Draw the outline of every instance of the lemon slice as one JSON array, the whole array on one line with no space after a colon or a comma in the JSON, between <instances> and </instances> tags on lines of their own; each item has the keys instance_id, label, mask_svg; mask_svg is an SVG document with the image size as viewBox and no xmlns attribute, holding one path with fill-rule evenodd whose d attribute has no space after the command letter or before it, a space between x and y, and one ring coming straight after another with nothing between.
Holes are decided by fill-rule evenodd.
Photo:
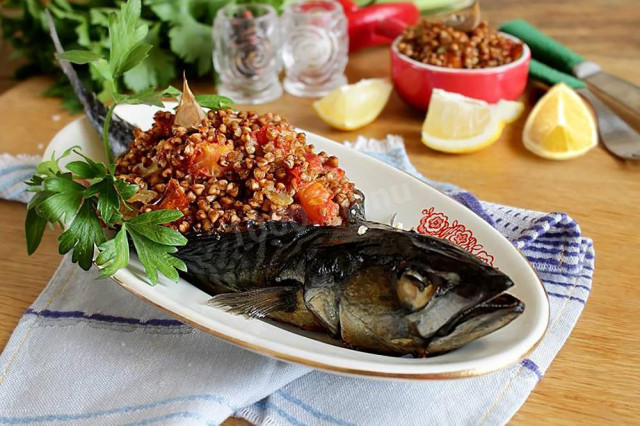
<instances>
[{"instance_id":1,"label":"lemon slice","mask_svg":"<svg viewBox=\"0 0 640 426\"><path fill-rule=\"evenodd\" d=\"M369 124L377 118L386 104L393 89L389 79L379 79L365 79L353 84L343 86L334 90L323 98L313 103L313 108L322 120L329 125L340 130L352 130L360 128Z\"/></svg>"},{"instance_id":2,"label":"lemon slice","mask_svg":"<svg viewBox=\"0 0 640 426\"><path fill-rule=\"evenodd\" d=\"M551 88L538 102L527 119L523 133L523 141L526 148L535 154L545 158L559 160L574 158L582 155L597 145L598 138L595 120L586 104L579 95L565 84L559 83Z\"/></svg>"},{"instance_id":3,"label":"lemon slice","mask_svg":"<svg viewBox=\"0 0 640 426\"><path fill-rule=\"evenodd\" d=\"M468 153L477 151L492 144L499 138L506 123L516 120L523 111L523 105L519 102L502 100L495 104L489 104L484 101L469 98L459 94L447 92L440 89L434 89L431 98L427 115L422 128L422 142L427 146L435 150L450 153Z\"/></svg>"}]
</instances>

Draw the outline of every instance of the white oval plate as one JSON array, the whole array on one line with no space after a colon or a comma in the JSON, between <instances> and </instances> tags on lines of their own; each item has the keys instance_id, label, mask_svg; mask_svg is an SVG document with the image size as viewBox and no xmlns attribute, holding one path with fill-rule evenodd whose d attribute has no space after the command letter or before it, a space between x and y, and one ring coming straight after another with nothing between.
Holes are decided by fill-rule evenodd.
<instances>
[{"instance_id":1,"label":"white oval plate","mask_svg":"<svg viewBox=\"0 0 640 426\"><path fill-rule=\"evenodd\" d=\"M340 347L320 333L309 333L293 328L230 314L204 304L211 297L182 279L177 284L162 278L157 286L149 286L143 278L145 272L135 258L127 268L119 271L114 277L115 281L132 293L186 323L244 348L269 356L340 374L399 379L435 379L468 377L487 373L515 363L531 352L544 334L548 323L549 307L547 296L541 281L526 259L501 234L470 210L428 185L380 161L312 133L307 133L307 140L316 146L317 151L323 150L338 157L348 176L366 196L366 212L369 220L387 223L394 213L406 229L414 228L420 232L446 237L497 267L509 275L516 285L509 291L526 304L524 314L502 329L447 354L423 359L401 358L371 354ZM73 145L79 145L84 153L95 159L103 159L102 145L85 118L70 123L53 138L45 153L47 158L55 151L58 155ZM117 114L144 129L151 127L154 106L127 106L117 107ZM72 160L72 156L65 159L63 163Z\"/></svg>"}]
</instances>

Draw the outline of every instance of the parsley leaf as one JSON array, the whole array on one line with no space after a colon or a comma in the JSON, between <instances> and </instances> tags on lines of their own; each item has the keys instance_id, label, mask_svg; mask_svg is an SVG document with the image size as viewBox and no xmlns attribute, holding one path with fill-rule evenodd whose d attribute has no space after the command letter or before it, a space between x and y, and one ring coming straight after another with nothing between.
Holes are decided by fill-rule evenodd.
<instances>
[{"instance_id":1,"label":"parsley leaf","mask_svg":"<svg viewBox=\"0 0 640 426\"><path fill-rule=\"evenodd\" d=\"M130 184L122 179L115 179L113 174L109 174L93 182L84 192L85 197L98 196L97 209L101 219L109 226L117 225L123 219L120 210L121 205L130 210L132 209L125 202L134 195L138 188L137 185Z\"/></svg>"},{"instance_id":2,"label":"parsley leaf","mask_svg":"<svg viewBox=\"0 0 640 426\"><path fill-rule=\"evenodd\" d=\"M80 152L74 151L79 155L83 157L86 161L77 161L69 162L65 167L74 174L78 178L89 179L100 178L104 178L107 174L107 170L104 164L98 163L83 155Z\"/></svg>"},{"instance_id":3,"label":"parsley leaf","mask_svg":"<svg viewBox=\"0 0 640 426\"><path fill-rule=\"evenodd\" d=\"M113 176L109 175L109 176L91 185L87 190L87 194L99 194L97 205L97 210L100 214L100 218L108 225L113 225L119 222L122 218L119 210L120 204L119 196L114 185Z\"/></svg>"},{"instance_id":4,"label":"parsley leaf","mask_svg":"<svg viewBox=\"0 0 640 426\"><path fill-rule=\"evenodd\" d=\"M107 169L104 164L100 163L94 161L77 150L74 149L74 153L80 156L85 159L86 166L80 166L78 163L82 164L82 161L74 162L67 164L67 169L73 172L73 171L69 166L75 163L80 169L84 169L84 172L89 174L84 176L78 175L79 177L86 178L101 178L107 176Z\"/></svg>"},{"instance_id":5,"label":"parsley leaf","mask_svg":"<svg viewBox=\"0 0 640 426\"><path fill-rule=\"evenodd\" d=\"M183 235L174 229L159 225L166 224L179 219L183 216L181 212L177 210L156 210L138 216L131 219L126 222L129 228L144 235L150 240L160 244L180 246L186 245L187 240Z\"/></svg>"},{"instance_id":6,"label":"parsley leaf","mask_svg":"<svg viewBox=\"0 0 640 426\"><path fill-rule=\"evenodd\" d=\"M127 236L126 225L123 225L114 238L103 243L98 248L100 253L96 259L96 263L100 266L104 266L101 270L102 275L105 277L111 276L117 272L118 270L127 266L130 258L129 245Z\"/></svg>"},{"instance_id":7,"label":"parsley leaf","mask_svg":"<svg viewBox=\"0 0 640 426\"><path fill-rule=\"evenodd\" d=\"M43 182L44 190L52 194L37 205L38 214L42 216L50 223L55 223L59 221L68 222L75 216L83 199L85 187L71 180L70 174L66 174L60 176L48 178Z\"/></svg>"},{"instance_id":8,"label":"parsley leaf","mask_svg":"<svg viewBox=\"0 0 640 426\"><path fill-rule=\"evenodd\" d=\"M125 95L123 94L114 94L114 100L118 103L123 103L135 105L136 104L146 104L160 107L164 107L162 99L166 97L174 97L182 92L172 86L168 86L167 88L159 91L154 91L154 89L148 89L138 93Z\"/></svg>"},{"instance_id":9,"label":"parsley leaf","mask_svg":"<svg viewBox=\"0 0 640 426\"><path fill-rule=\"evenodd\" d=\"M138 190L138 186L130 183L120 178L115 180L114 185L121 199L122 203L126 205L127 200L134 196Z\"/></svg>"},{"instance_id":10,"label":"parsley leaf","mask_svg":"<svg viewBox=\"0 0 640 426\"><path fill-rule=\"evenodd\" d=\"M91 266L96 244L99 252L96 263L102 267L102 275L109 276L128 264L130 255L129 242L132 242L150 280L154 285L158 280L158 271L175 282L178 278L178 270L186 271L185 263L171 255L177 251L177 246L185 245L188 240L179 232L164 225L180 219L183 214L176 210L158 210L136 216L128 220L123 219L120 209L129 208L126 201L136 193L138 186L114 177L115 165L106 167L75 151L83 160L72 161L65 166L70 172L60 169L57 159L53 158L40 167L40 173L33 176L30 182L35 193L28 205L25 232L28 253L32 254L40 244L47 222L53 224L58 223L67 228L59 237L59 252L63 254L73 250L72 261L87 271ZM100 219L108 226L121 226L114 239L106 240ZM85 187L73 179L89 180L89 186Z\"/></svg>"},{"instance_id":11,"label":"parsley leaf","mask_svg":"<svg viewBox=\"0 0 640 426\"><path fill-rule=\"evenodd\" d=\"M94 246L105 242L105 237L99 220L95 213L96 201L93 197L83 203L69 228L58 237L60 254L64 254L73 249L72 262L77 263L84 270L89 270L91 266L94 252Z\"/></svg>"},{"instance_id":12,"label":"parsley leaf","mask_svg":"<svg viewBox=\"0 0 640 426\"><path fill-rule=\"evenodd\" d=\"M177 246L184 246L187 241L185 237L175 230L161 225L181 218L183 214L177 211L164 210L147 213L137 217L127 222L127 228L137 252L139 259L143 265L146 273L152 284L156 284L158 279L157 272L159 271L168 278L175 282L179 279L178 270L187 271L186 266L183 261L170 255L178 251ZM171 241L170 245L162 243L162 241Z\"/></svg>"},{"instance_id":13,"label":"parsley leaf","mask_svg":"<svg viewBox=\"0 0 640 426\"><path fill-rule=\"evenodd\" d=\"M74 174L78 178L90 179L104 177L106 174L106 169L103 164L98 164L102 168L96 167L86 162L80 161L76 161L67 163L66 168Z\"/></svg>"},{"instance_id":14,"label":"parsley leaf","mask_svg":"<svg viewBox=\"0 0 640 426\"><path fill-rule=\"evenodd\" d=\"M129 0L121 5L120 13L113 13L109 17L110 56L109 61L112 79L116 78L138 65L147 55L152 46L143 42L148 32L148 26L140 23L139 19L141 15L141 4L140 0Z\"/></svg>"},{"instance_id":15,"label":"parsley leaf","mask_svg":"<svg viewBox=\"0 0 640 426\"><path fill-rule=\"evenodd\" d=\"M43 161L37 165L34 177L42 178L55 176L60 170L59 163L60 159L64 158L70 155L78 146L74 146L62 152L64 153L58 158L55 158L55 151L52 155L51 159Z\"/></svg>"},{"instance_id":16,"label":"parsley leaf","mask_svg":"<svg viewBox=\"0 0 640 426\"><path fill-rule=\"evenodd\" d=\"M34 253L40 244L47 222L46 218L43 217L38 214L35 209L28 209L25 224L25 233L27 244L27 251L29 255Z\"/></svg>"},{"instance_id":17,"label":"parsley leaf","mask_svg":"<svg viewBox=\"0 0 640 426\"><path fill-rule=\"evenodd\" d=\"M197 65L198 75L202 76L211 71L212 67L211 53L213 50L213 44L211 34L211 26L203 24L197 21L189 15L182 15L179 22L169 32L169 36L171 49L186 62Z\"/></svg>"},{"instance_id":18,"label":"parsley leaf","mask_svg":"<svg viewBox=\"0 0 640 426\"><path fill-rule=\"evenodd\" d=\"M97 264L106 267L102 270L104 275L111 275L128 264L129 258L129 247L126 235L130 236L139 259L143 265L146 273L152 284L156 284L158 280L158 271L173 281L178 281L178 270L186 272L186 266L183 261L171 255L177 251L176 246L181 246L187 243L186 238L176 230L163 226L182 217L182 212L170 210L159 210L140 215L122 223L121 228L115 238L104 243L99 246L100 254L97 259Z\"/></svg>"},{"instance_id":19,"label":"parsley leaf","mask_svg":"<svg viewBox=\"0 0 640 426\"><path fill-rule=\"evenodd\" d=\"M227 97L219 95L213 95L208 94L204 95L195 95L195 99L202 107L216 110L229 108L230 106L234 104L233 100Z\"/></svg>"},{"instance_id":20,"label":"parsley leaf","mask_svg":"<svg viewBox=\"0 0 640 426\"><path fill-rule=\"evenodd\" d=\"M88 50L68 50L60 55L60 58L65 59L71 62L78 64L86 64L103 58L99 53Z\"/></svg>"},{"instance_id":21,"label":"parsley leaf","mask_svg":"<svg viewBox=\"0 0 640 426\"><path fill-rule=\"evenodd\" d=\"M170 255L176 252L177 248L173 246L159 244L150 240L144 235L133 229L129 229L129 233L136 249L137 254L140 261L143 265L147 276L153 285L157 284L158 280L158 271L176 283L179 277L177 270L186 271L186 264L182 261Z\"/></svg>"},{"instance_id":22,"label":"parsley leaf","mask_svg":"<svg viewBox=\"0 0 640 426\"><path fill-rule=\"evenodd\" d=\"M177 73L175 65L175 56L166 50L161 48L160 33L161 27L160 23L156 23L150 30L145 41L153 46L148 55L141 63L125 73L123 79L127 88L137 92L153 87L165 85L176 77Z\"/></svg>"}]
</instances>

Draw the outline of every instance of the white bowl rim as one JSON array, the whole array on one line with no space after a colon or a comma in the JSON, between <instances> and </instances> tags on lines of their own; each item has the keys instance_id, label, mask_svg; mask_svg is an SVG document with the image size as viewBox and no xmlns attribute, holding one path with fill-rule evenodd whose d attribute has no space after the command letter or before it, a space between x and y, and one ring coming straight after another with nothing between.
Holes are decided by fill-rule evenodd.
<instances>
[{"instance_id":1,"label":"white bowl rim","mask_svg":"<svg viewBox=\"0 0 640 426\"><path fill-rule=\"evenodd\" d=\"M523 46L523 51L521 56L516 60L510 63L494 67L472 69L462 68L448 68L419 62L399 52L397 46L403 36L400 35L392 42L391 49L394 55L406 62L417 67L431 71L443 73L467 75L472 74L494 74L514 68L520 65L524 62L530 59L531 53L530 49L526 43L514 36L500 31L499 34L514 41L522 42Z\"/></svg>"}]
</instances>

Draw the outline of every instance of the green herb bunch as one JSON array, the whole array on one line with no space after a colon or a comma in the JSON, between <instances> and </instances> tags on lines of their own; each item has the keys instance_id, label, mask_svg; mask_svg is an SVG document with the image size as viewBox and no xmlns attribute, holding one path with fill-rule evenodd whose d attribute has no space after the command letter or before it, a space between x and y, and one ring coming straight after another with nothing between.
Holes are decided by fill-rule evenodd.
<instances>
[{"instance_id":1,"label":"green herb bunch","mask_svg":"<svg viewBox=\"0 0 640 426\"><path fill-rule=\"evenodd\" d=\"M105 56L111 44L110 35L110 15L120 9L122 0L83 0L79 1L59 0L42 1L32 0L4 0L0 9L0 29L5 40L11 42L14 58L21 58L27 63L16 71L16 76L20 78L43 73L56 76L55 83L45 94L63 97L63 104L72 111L77 112L82 108L73 94L66 79L54 64L55 51L52 46L43 46L42 40L48 39L48 27L44 13L46 8L51 12L63 46L70 49L85 49L95 54ZM258 1L270 3L279 11L288 0L144 0L141 9L141 19L149 29L144 36L144 42L153 46L144 59L118 77L116 83L125 89L136 92L167 85L184 71L190 76L212 76L212 52L211 27L216 11L230 2L247 3ZM82 80L89 89L97 93L102 101L110 100L109 78L103 74L98 66L93 64L78 71Z\"/></svg>"},{"instance_id":2,"label":"green herb bunch","mask_svg":"<svg viewBox=\"0 0 640 426\"><path fill-rule=\"evenodd\" d=\"M153 284L157 283L158 271L174 281L178 279L178 270L186 271L186 267L182 261L171 255L177 251L177 247L186 244L186 238L175 230L162 225L182 218L180 211L160 210L146 213L127 220L123 218L122 209L130 209L126 201L136 193L138 187L115 177L113 163L108 166L96 162L74 150L83 160L69 162L63 171L57 161L73 152L69 149L59 158L42 162L37 168L36 173L28 183L35 194L29 203L25 224L28 254L33 254L39 245L47 224L58 224L65 229L58 238L60 254L72 251L72 261L86 271L91 268L96 244L99 252L96 262L101 268L103 276L111 276L118 270L128 265L130 256L129 243L132 242L148 277ZM107 240L102 223L109 227L120 228L113 239Z\"/></svg>"},{"instance_id":3,"label":"green herb bunch","mask_svg":"<svg viewBox=\"0 0 640 426\"><path fill-rule=\"evenodd\" d=\"M115 176L115 165L108 139L108 129L115 106L122 103L162 105L162 97L176 97L182 92L171 86L159 91L152 87L136 93L122 93L120 78L142 64L149 56L153 48L147 41L148 25L140 19L141 11L140 0L130 0L108 16L108 37L107 56L91 50L69 50L59 57L75 64L90 64L102 77L105 90L111 100L104 126L103 142L108 164L103 164L95 161L72 148L57 158L52 158L39 164L33 177L27 183L34 195L29 203L25 226L28 253L32 254L40 244L46 225L58 225L64 230L58 238L60 254L72 251L72 261L86 271L91 267L96 245L99 253L96 260L104 276L111 276L118 270L128 265L130 257L130 245L133 245L151 283L158 283L158 271L175 282L178 278L178 270L186 271L185 263L173 256L179 246L186 244L186 238L176 230L164 225L182 218L182 213L176 210L158 210L138 215L125 215L133 210L127 202L138 190L137 186ZM207 95L198 98L202 106L221 109L232 101L221 96ZM82 159L70 162L63 168L58 161L74 152ZM107 238L109 228L117 232L112 240Z\"/></svg>"}]
</instances>

